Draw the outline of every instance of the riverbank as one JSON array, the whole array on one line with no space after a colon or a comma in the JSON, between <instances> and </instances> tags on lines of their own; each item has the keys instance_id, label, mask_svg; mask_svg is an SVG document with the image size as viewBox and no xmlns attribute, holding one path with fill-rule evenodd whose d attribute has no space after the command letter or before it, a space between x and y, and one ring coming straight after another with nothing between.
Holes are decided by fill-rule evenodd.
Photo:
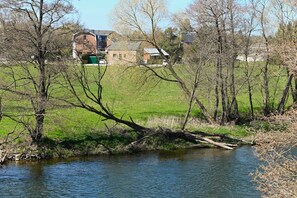
<instances>
[{"instance_id":1,"label":"riverbank","mask_svg":"<svg viewBox=\"0 0 297 198\"><path fill-rule=\"evenodd\" d=\"M194 142L188 141L175 135L176 133L156 133L144 138L139 138L136 132L121 128L117 128L112 131L94 132L79 138L56 139L56 140L46 137L38 147L30 144L30 138L19 140L10 145L7 145L6 149L7 153L6 160L11 160L15 161L24 160L35 160L59 158L66 158L82 156L112 155L130 153L136 153L150 151L168 151L181 149L200 148L213 148L217 146L206 142ZM226 134L230 131L235 130L234 126L217 127L209 126L208 127L219 133L206 133L202 135L212 140L218 142L222 142L232 144L237 146L246 145L246 144L250 145L252 141L252 136L245 132L245 137L241 132L240 137L232 138ZM195 131L197 133L203 133Z\"/></svg>"},{"instance_id":2,"label":"riverbank","mask_svg":"<svg viewBox=\"0 0 297 198\"><path fill-rule=\"evenodd\" d=\"M153 136L148 138L136 147L126 149L126 146L138 140L138 134L131 132L128 128L106 119L99 115L80 108L76 108L62 101L64 99L75 100L65 87L56 84L53 94L53 100L48 101L43 131L44 142L40 144L38 149L32 146L30 138L25 133L31 130L25 130L20 137L13 141L11 146L1 150L5 150L17 157L8 157L12 158L67 158L68 156L105 154L127 152L135 152L145 150L166 150L192 147L198 145L182 139L171 139L172 137ZM175 131L181 128L188 108L188 99L177 84L158 80L150 76L144 68L134 67L124 67L114 66L107 69L106 76L102 81L103 91L103 102L110 111L116 116L136 123L145 127L171 129ZM238 101L241 117L231 123L225 123L229 126L213 126L205 123L205 118L197 107L193 106L186 127L188 131L199 131L229 136L239 139L253 134L258 128L271 127L265 123L254 120L251 128L250 119L249 104L246 99L248 95L244 91L238 93ZM30 101L24 98L15 97L12 93L3 92L2 97L3 115L8 114L2 118L0 126L0 138L5 139L7 134L14 132L16 137L24 129L34 128L34 111L30 105ZM214 94L209 92L209 84L202 83L199 92L199 98L212 112ZM262 110L261 90L255 88L254 98L258 98L254 104L255 116ZM187 75L183 73L185 65L177 65L176 68L179 74L187 79ZM98 72L96 67L87 67L87 72L92 76ZM242 76L244 72L244 67L238 66L237 75ZM94 91L99 87L91 80L90 90ZM200 139L198 146L204 147L210 144L200 143L206 140ZM22 68L15 66L16 73L22 74ZM278 79L281 85L285 84L286 78ZM275 93L277 97L281 95L282 90L278 89ZM86 99L80 89L79 96ZM155 72L162 72L160 67ZM24 91L22 86L19 90ZM95 108L97 104L92 104Z\"/></svg>"},{"instance_id":3,"label":"riverbank","mask_svg":"<svg viewBox=\"0 0 297 198\"><path fill-rule=\"evenodd\" d=\"M112 155L126 153L137 153L147 151L151 151L160 150L164 151L193 148L208 148L217 146L204 142L195 143L165 134L152 135L140 141L137 133L124 127L117 126L108 128L101 130L84 131L77 133L64 133L64 136L53 136L52 133L45 137L42 143L39 147L31 145L31 140L29 136L24 134L16 140L7 145L5 149L7 152L6 160L34 160L58 158L67 158L81 156ZM217 135L209 138L216 142L220 142L222 137L230 137L236 140L245 140L240 143L228 142L234 144L250 144L254 142L254 137L258 131L269 131L273 130L282 131L287 129L286 122L273 122L260 118L251 122L241 125L230 125L224 126L214 125L210 125L196 118L190 118L188 125L188 131L199 131L208 134L215 134ZM171 128L176 131L179 129L181 118L172 116L170 117L152 118L146 122L146 126L157 129L159 125L168 129Z\"/></svg>"}]
</instances>

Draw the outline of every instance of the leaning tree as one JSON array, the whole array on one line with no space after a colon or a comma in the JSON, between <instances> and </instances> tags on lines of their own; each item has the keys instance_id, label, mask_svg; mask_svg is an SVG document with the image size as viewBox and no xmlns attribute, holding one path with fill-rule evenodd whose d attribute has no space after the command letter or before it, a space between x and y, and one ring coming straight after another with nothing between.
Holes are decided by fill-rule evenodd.
<instances>
[{"instance_id":1,"label":"leaning tree","mask_svg":"<svg viewBox=\"0 0 297 198\"><path fill-rule=\"evenodd\" d=\"M137 134L136 141L130 143L127 147L127 149L133 148L144 142L153 136L167 138L173 141L173 140L180 139L196 144L204 143L228 149L232 149L240 144L244 141L234 139L224 135L207 133L199 131L187 131L184 126L186 124L185 120L182 130L174 130L162 127L154 128L144 126L138 123L131 117L127 118L128 112L122 115L119 115L119 109L113 109L110 105L110 101L106 100L106 93L104 84L104 80L109 66L98 66L96 71L89 67L82 65L71 64L66 68L61 68L60 72L62 77L63 78L59 78L60 92L63 92L63 96L56 97L56 99L64 102L73 106L90 112L100 117L104 121L109 120L121 125L128 127ZM195 83L198 84L199 73L198 71ZM120 130L125 133L132 131L130 130ZM191 105L192 103L194 92L191 95ZM216 140L220 138L220 142ZM186 117L188 117L187 113Z\"/></svg>"},{"instance_id":2,"label":"leaning tree","mask_svg":"<svg viewBox=\"0 0 297 198\"><path fill-rule=\"evenodd\" d=\"M157 71L147 66L145 69L161 79L167 81L177 83L189 99L189 107L181 130L175 130L167 129L161 126L156 129L143 126L134 121L132 117L127 120L127 114L121 115L118 114L118 109L114 109L110 108L109 101L106 101L105 94L105 89L103 81L108 70L108 66L104 67L97 66L97 72L83 65L72 65L66 68L62 68L61 73L63 77L60 82L61 91L67 96L71 95L74 97L64 97L56 98L71 105L78 108L84 109L95 114L105 120L111 120L117 123L127 126L135 131L138 135L137 140L129 145L130 146L141 143L150 137L162 135L172 140L181 139L195 143L199 143L203 142L229 149L236 145L217 142L208 137L222 138L222 141L231 139L223 135L219 135L209 134L198 131L190 132L185 129L189 113L191 111L192 105L195 102L208 120L213 123L215 122L209 114L204 106L195 93L200 81L201 71L208 63L208 51L199 50L196 54L200 57L190 57L195 60L197 65L191 68L193 75L192 83L187 83L174 67L174 65L171 61L162 72ZM118 5L115 9L115 21L119 28L124 28L126 32L133 33L137 32L137 40L145 41L156 48L162 54L161 48L158 44L157 38L158 34L158 26L163 16L164 12L166 12L163 0L150 0L146 1L136 0L130 0L128 1L119 1Z\"/></svg>"}]
</instances>

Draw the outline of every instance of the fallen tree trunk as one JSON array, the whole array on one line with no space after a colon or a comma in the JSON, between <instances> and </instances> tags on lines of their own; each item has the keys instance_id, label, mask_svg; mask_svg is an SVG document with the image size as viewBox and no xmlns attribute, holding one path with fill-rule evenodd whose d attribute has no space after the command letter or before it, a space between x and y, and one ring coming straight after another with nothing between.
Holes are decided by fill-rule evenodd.
<instances>
[{"instance_id":1,"label":"fallen tree trunk","mask_svg":"<svg viewBox=\"0 0 297 198\"><path fill-rule=\"evenodd\" d=\"M4 153L1 149L0 151L0 166L4 164L6 160L7 152L4 151Z\"/></svg>"},{"instance_id":2,"label":"fallen tree trunk","mask_svg":"<svg viewBox=\"0 0 297 198\"><path fill-rule=\"evenodd\" d=\"M231 145L229 144L224 143L216 142L208 138L203 137L201 138L204 142L205 141L210 144L223 148L229 150L233 150L233 148L229 146ZM232 147L236 147L235 145Z\"/></svg>"},{"instance_id":3,"label":"fallen tree trunk","mask_svg":"<svg viewBox=\"0 0 297 198\"><path fill-rule=\"evenodd\" d=\"M217 147L229 150L232 150L240 145L242 145L251 144L238 139L232 138L225 135L219 134L213 134L202 132L201 131L197 132L182 131L180 130L174 131L170 129L164 128L159 128L155 130L151 129L150 133L143 137L142 137L126 146L126 150L130 150L138 146L143 143L149 138L155 136L162 136L167 138L171 140L180 139L181 139L194 144L199 144L203 143L203 144ZM215 141L218 140L220 141Z\"/></svg>"},{"instance_id":4,"label":"fallen tree trunk","mask_svg":"<svg viewBox=\"0 0 297 198\"><path fill-rule=\"evenodd\" d=\"M124 115L120 116L117 116L102 99L103 95L103 87L102 82L103 78L106 73L107 68L98 67L97 75L94 75L90 78L88 71L85 67L74 67L74 71L62 70L61 73L65 81L61 82L62 87L66 85L66 89L73 95L76 101L63 98L56 98L67 103L75 107L82 108L99 116L105 120L111 120L119 124L122 124L130 128L136 132L138 136L138 139L127 146L128 149L139 145L153 136L162 136L171 140L181 139L194 144L202 143L230 150L237 146L237 143L242 143L242 141L231 138L224 135L213 134L209 134L202 132L191 132L183 130L179 130L175 131L170 129L158 127L158 129L150 128L137 124L130 116L130 120L127 120ZM194 96L192 101L197 103L200 109L210 123L217 123L208 112L201 102ZM175 77L174 82L178 82L180 86L186 94L187 96L191 97L191 93L186 85L175 72L172 66L170 68ZM92 80L96 85L97 89L93 89L90 83ZM87 100L80 95L82 91ZM215 140L217 137L220 141L218 142ZM79 86L75 85L78 81ZM156 75L159 75L155 72Z\"/></svg>"}]
</instances>

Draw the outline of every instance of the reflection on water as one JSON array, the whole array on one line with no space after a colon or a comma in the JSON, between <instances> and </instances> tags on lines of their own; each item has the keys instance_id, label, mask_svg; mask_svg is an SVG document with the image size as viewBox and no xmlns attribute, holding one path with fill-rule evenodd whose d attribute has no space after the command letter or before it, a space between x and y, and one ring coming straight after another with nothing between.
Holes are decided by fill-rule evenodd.
<instances>
[{"instance_id":1,"label":"reflection on water","mask_svg":"<svg viewBox=\"0 0 297 198\"><path fill-rule=\"evenodd\" d=\"M171 152L165 152L149 153L133 155L108 156L92 158L85 158L62 161L45 161L37 163L24 163L12 164L0 170L0 183L1 197L122 197L126 198L135 197L168 197L172 198L189 197L218 197L222 198L227 197L261 197L251 180L249 173L254 171L257 166L257 160L253 155L252 147L243 147L233 151L229 151L214 149L182 150Z\"/></svg>"}]
</instances>

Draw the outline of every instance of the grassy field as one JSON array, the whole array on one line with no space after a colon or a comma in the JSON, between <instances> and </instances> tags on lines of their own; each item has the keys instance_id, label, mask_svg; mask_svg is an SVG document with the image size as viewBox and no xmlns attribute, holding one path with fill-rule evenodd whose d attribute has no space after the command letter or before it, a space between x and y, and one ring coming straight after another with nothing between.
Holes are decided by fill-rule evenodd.
<instances>
[{"instance_id":1,"label":"grassy field","mask_svg":"<svg viewBox=\"0 0 297 198\"><path fill-rule=\"evenodd\" d=\"M146 79L144 69L139 67L125 68L123 67L113 66L108 68L107 73L103 82L104 89L103 96L104 101L115 114L127 118L130 116L136 121L146 125L155 126L162 125L179 128L179 122L183 117L187 109L187 101L177 84L158 80L155 78ZM115 124L110 121L103 122L101 117L82 109L65 106L62 108L52 107L47 112L45 123L46 136L52 139L66 140L69 139L82 139L91 134L95 134L105 130L105 124L111 127ZM199 129L210 132L222 133L241 137L247 134L244 126L222 127L212 127L198 122L194 122L188 127ZM25 112L29 110L24 107L29 106L29 102L1 91L3 99L3 108L6 113L17 112ZM279 98L286 81L286 72L275 66L271 66L271 92L275 94L275 99ZM236 70L237 79L237 87L241 87L238 93L238 100L240 111L247 113L248 109L247 90L243 73L243 69L240 65ZM202 80L200 87L196 94L210 110L213 105L213 93L209 91L209 84ZM260 69L256 68L253 84L255 109L260 110L262 101L261 88L261 83ZM14 128L16 124L4 117L0 125L0 135L3 135ZM92 66L87 68L91 73L97 71L96 67ZM199 111L195 108L191 116L199 116ZM60 89L58 94L62 95L67 93ZM183 71L182 64L178 70ZM3 79L7 78L3 76Z\"/></svg>"}]
</instances>

